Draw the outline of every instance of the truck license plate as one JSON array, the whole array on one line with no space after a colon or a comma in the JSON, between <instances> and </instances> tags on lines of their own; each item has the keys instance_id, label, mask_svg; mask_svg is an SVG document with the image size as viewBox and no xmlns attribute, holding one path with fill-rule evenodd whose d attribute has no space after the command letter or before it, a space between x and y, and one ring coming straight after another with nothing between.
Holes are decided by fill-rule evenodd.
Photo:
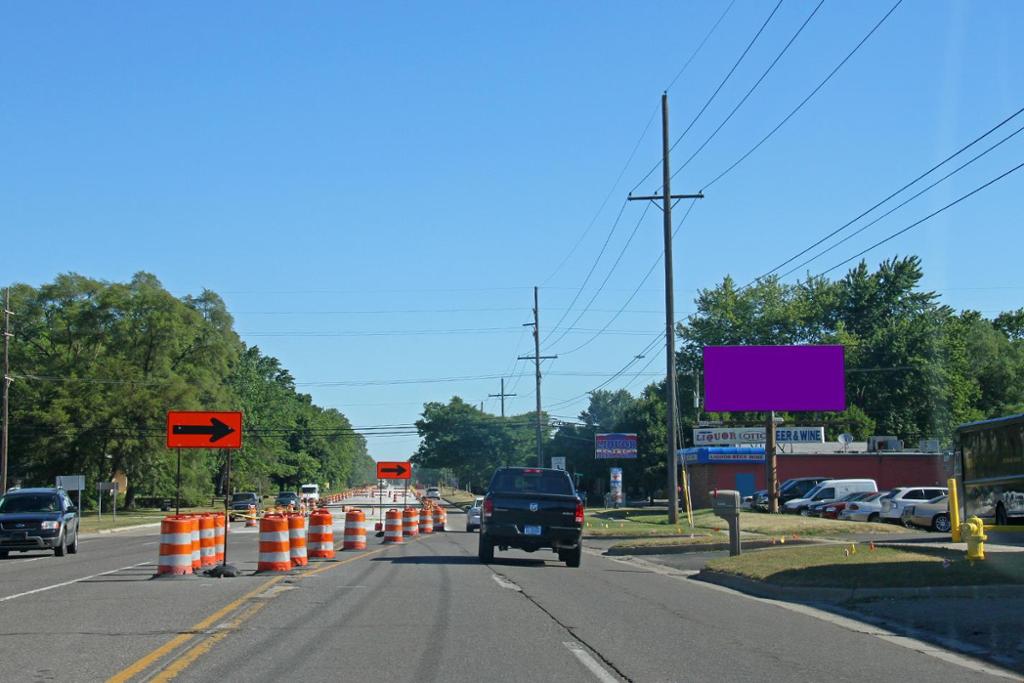
<instances>
[{"instance_id":1,"label":"truck license plate","mask_svg":"<svg viewBox=\"0 0 1024 683\"><path fill-rule=\"evenodd\" d=\"M525 525L524 528L524 535L535 536L541 535L541 526L535 525Z\"/></svg>"}]
</instances>

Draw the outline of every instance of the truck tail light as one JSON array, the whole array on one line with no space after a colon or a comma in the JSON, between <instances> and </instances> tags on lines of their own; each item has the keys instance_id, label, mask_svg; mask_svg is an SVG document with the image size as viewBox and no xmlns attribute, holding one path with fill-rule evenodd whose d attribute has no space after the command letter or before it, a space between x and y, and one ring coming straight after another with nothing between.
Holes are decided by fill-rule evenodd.
<instances>
[{"instance_id":1,"label":"truck tail light","mask_svg":"<svg viewBox=\"0 0 1024 683\"><path fill-rule=\"evenodd\" d=\"M575 514L575 523L580 524L584 523L584 507L582 502L577 502Z\"/></svg>"},{"instance_id":2,"label":"truck tail light","mask_svg":"<svg viewBox=\"0 0 1024 683\"><path fill-rule=\"evenodd\" d=\"M486 498L483 503L482 510L484 518L490 518L493 514L494 508L494 504L492 499Z\"/></svg>"}]
</instances>

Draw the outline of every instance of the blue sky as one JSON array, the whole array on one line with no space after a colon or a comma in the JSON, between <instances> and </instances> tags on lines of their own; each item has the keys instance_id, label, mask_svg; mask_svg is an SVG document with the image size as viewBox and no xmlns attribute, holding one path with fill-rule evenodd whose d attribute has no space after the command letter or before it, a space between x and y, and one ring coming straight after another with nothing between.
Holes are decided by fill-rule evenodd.
<instances>
[{"instance_id":1,"label":"blue sky","mask_svg":"<svg viewBox=\"0 0 1024 683\"><path fill-rule=\"evenodd\" d=\"M659 121L642 134L665 89L728 5L717 3L311 3L7 4L0 22L0 221L6 280L40 284L67 270L116 281L146 269L179 296L209 288L224 295L244 339L281 359L319 404L340 407L357 426L414 422L423 402L458 395L476 403L498 390L500 374L516 389L508 411L524 412L533 406L532 379L516 355L533 351L527 331L534 284L541 284L542 331L561 319L598 254L628 191L660 157ZM694 290L715 285L727 272L745 283L831 231L1024 105L1024 64L1017 43L1024 27L1024 5L1013 2L934 2L906 0L837 75L765 145L711 188L684 225L676 244L677 316L692 310ZM594 303L557 344L544 386L545 405L580 395L623 366L658 331L663 321L660 266L609 330L580 351L565 353L607 324L661 253L661 217L651 208L624 252L644 207L629 204L591 278L563 325L570 325L623 254ZM1019 264L1023 170L867 255L870 262L910 253L923 257L928 282L950 305L995 312L1021 306L1024 283ZM893 2L827 0L768 77L715 138L674 180L674 191L698 191L771 129L834 67L890 8ZM738 0L670 92L673 136L689 125L776 4ZM717 127L818 3L785 0L738 68L672 155L678 165ZM809 266L818 273L1022 162L1024 142L1016 138ZM412 454L416 438L371 438L373 456L391 460ZM483 376L494 379L360 386L323 383ZM607 386L638 388L663 365L655 359L648 377L623 377ZM584 399L551 410L572 417L585 405ZM990 141L1024 126L1023 115ZM660 169L638 190L656 190ZM636 156L615 183L638 139ZM583 234L578 250L555 270Z\"/></svg>"}]
</instances>

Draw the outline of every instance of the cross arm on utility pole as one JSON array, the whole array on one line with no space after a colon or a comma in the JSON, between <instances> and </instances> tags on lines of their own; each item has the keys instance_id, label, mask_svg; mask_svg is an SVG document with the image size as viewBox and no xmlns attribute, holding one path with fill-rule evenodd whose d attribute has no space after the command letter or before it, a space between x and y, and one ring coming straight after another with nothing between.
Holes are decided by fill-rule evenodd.
<instances>
[{"instance_id":1,"label":"cross arm on utility pole","mask_svg":"<svg viewBox=\"0 0 1024 683\"><path fill-rule=\"evenodd\" d=\"M556 359L559 357L556 355L546 355L538 356L528 355L526 356L517 356L518 360L537 360Z\"/></svg>"}]
</instances>

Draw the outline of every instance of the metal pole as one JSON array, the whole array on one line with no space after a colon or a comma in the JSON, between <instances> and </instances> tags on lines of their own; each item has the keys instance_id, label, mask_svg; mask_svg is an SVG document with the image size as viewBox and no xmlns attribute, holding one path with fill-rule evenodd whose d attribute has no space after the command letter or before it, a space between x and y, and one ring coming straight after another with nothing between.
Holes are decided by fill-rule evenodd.
<instances>
[{"instance_id":1,"label":"metal pole","mask_svg":"<svg viewBox=\"0 0 1024 683\"><path fill-rule=\"evenodd\" d=\"M112 510L113 525L116 527L116 504L118 491L115 484L115 488L113 489Z\"/></svg>"},{"instance_id":2,"label":"metal pole","mask_svg":"<svg viewBox=\"0 0 1024 683\"><path fill-rule=\"evenodd\" d=\"M541 398L541 375L540 364L541 362L540 351L539 318L539 289L536 285L534 288L534 327L535 349L535 370L536 392L536 433L537 467L544 468L542 445L541 410L542 403Z\"/></svg>"},{"instance_id":3,"label":"metal pole","mask_svg":"<svg viewBox=\"0 0 1024 683\"><path fill-rule=\"evenodd\" d=\"M227 449L224 495L225 517L225 533L222 566L226 566L228 561L228 539L230 524L230 506L229 508L232 456L232 449ZM179 459L180 457L180 448L179 450Z\"/></svg>"},{"instance_id":4,"label":"metal pole","mask_svg":"<svg viewBox=\"0 0 1024 683\"><path fill-rule=\"evenodd\" d=\"M776 453L777 449L776 434L775 411L769 412L768 421L766 425L766 442L765 444L767 476L767 486L769 494L769 511L772 513L779 513L779 497L777 471L777 462Z\"/></svg>"},{"instance_id":5,"label":"metal pole","mask_svg":"<svg viewBox=\"0 0 1024 683\"><path fill-rule=\"evenodd\" d=\"M102 490L98 490L98 508L97 513L98 527L102 519Z\"/></svg>"},{"instance_id":6,"label":"metal pole","mask_svg":"<svg viewBox=\"0 0 1024 683\"><path fill-rule=\"evenodd\" d=\"M180 499L181 477L181 448L177 449L177 465L176 488L176 516L180 515Z\"/></svg>"},{"instance_id":7,"label":"metal pole","mask_svg":"<svg viewBox=\"0 0 1024 683\"><path fill-rule=\"evenodd\" d=\"M6 493L8 486L8 444L9 422L9 387L11 382L9 362L10 324L10 290L6 287L4 297L3 363L2 412L2 438L0 438L0 494Z\"/></svg>"},{"instance_id":8,"label":"metal pole","mask_svg":"<svg viewBox=\"0 0 1024 683\"><path fill-rule=\"evenodd\" d=\"M669 504L668 519L669 524L678 524L677 454L675 421L676 417L676 375L674 329L675 325L674 308L673 260L672 243L672 200L670 184L671 180L669 156L670 152L668 98L667 93L662 94L663 170L663 217L666 321L666 395L667 417L667 483Z\"/></svg>"}]
</instances>

